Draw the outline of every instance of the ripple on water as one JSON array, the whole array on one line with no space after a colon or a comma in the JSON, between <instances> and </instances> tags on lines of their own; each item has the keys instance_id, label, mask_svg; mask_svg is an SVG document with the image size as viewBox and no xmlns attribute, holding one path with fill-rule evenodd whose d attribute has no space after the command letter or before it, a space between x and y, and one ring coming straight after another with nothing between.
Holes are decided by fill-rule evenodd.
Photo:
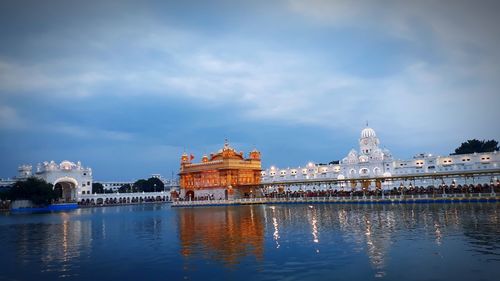
<instances>
[{"instance_id":1,"label":"ripple on water","mask_svg":"<svg viewBox=\"0 0 500 281\"><path fill-rule=\"evenodd\" d=\"M500 246L499 205L494 203L483 204L353 205L296 205L252 206L182 209L171 209L161 205L151 206L129 206L78 210L77 212L15 216L9 215L0 217L0 238L3 242L0 257L5 269L0 272L0 279L15 279L28 280L41 275L43 279L67 278L73 280L110 279L143 279L145 271L152 280L168 279L205 280L342 280L373 279L396 280L404 279L425 280L472 279L495 280L500 273Z\"/></svg>"}]
</instances>

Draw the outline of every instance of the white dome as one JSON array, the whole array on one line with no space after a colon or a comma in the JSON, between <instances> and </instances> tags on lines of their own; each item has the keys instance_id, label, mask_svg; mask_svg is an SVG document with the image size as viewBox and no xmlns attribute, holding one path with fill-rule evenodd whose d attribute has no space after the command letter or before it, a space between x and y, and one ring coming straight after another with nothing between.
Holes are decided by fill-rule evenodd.
<instances>
[{"instance_id":1,"label":"white dome","mask_svg":"<svg viewBox=\"0 0 500 281\"><path fill-rule=\"evenodd\" d=\"M60 163L59 167L64 170L70 170L77 165L73 164L75 163L65 160Z\"/></svg>"},{"instance_id":2,"label":"white dome","mask_svg":"<svg viewBox=\"0 0 500 281\"><path fill-rule=\"evenodd\" d=\"M376 136L376 135L375 131L371 128L367 127L368 128L364 128L361 132L361 138L377 137Z\"/></svg>"}]
</instances>

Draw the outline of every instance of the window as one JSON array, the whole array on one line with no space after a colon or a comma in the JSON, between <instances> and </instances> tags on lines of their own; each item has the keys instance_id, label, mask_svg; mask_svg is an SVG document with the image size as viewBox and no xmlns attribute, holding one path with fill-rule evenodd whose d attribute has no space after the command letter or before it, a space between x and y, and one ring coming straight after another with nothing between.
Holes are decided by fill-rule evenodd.
<instances>
[{"instance_id":1,"label":"window","mask_svg":"<svg viewBox=\"0 0 500 281\"><path fill-rule=\"evenodd\" d=\"M88 185L90 186L90 181L88 181L87 184Z\"/></svg>"}]
</instances>

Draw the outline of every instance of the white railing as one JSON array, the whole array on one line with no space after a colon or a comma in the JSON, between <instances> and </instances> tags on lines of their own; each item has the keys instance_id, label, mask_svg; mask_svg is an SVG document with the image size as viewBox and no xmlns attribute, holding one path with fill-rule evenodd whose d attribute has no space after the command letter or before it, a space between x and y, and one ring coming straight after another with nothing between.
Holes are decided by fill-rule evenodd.
<instances>
[{"instance_id":1,"label":"white railing","mask_svg":"<svg viewBox=\"0 0 500 281\"><path fill-rule=\"evenodd\" d=\"M288 203L302 203L343 202L347 203L364 202L395 201L416 201L429 199L433 200L440 199L454 199L489 198L500 199L500 196L494 193L471 193L469 194L429 194L407 195L393 195L377 196L330 197L292 197L270 198L247 198L223 200L181 201L174 201L172 206L195 206L218 205L256 204Z\"/></svg>"}]
</instances>

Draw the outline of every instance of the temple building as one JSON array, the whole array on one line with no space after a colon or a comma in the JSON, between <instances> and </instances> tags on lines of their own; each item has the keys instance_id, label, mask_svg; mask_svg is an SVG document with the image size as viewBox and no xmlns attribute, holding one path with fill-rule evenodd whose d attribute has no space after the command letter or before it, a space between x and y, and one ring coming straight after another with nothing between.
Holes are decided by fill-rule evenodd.
<instances>
[{"instance_id":1,"label":"temple building","mask_svg":"<svg viewBox=\"0 0 500 281\"><path fill-rule=\"evenodd\" d=\"M196 198L201 199L230 199L248 197L254 196L258 189L261 177L261 156L259 151L255 150L251 151L248 158L244 158L244 153L235 151L226 141L223 148L216 153L212 153L209 157L205 155L199 163L191 163L194 157L185 153L181 156L180 179L180 198L191 200Z\"/></svg>"},{"instance_id":2,"label":"temple building","mask_svg":"<svg viewBox=\"0 0 500 281\"><path fill-rule=\"evenodd\" d=\"M58 164L54 161L39 163L37 165L35 173L33 173L33 166L28 164L21 165L18 169L18 175L13 179L0 181L0 185L11 186L17 181L21 180L25 180L31 177L35 177L43 180L53 185L59 197L58 202L78 202L82 195L91 194L93 178L91 168L82 166L80 161L76 162L76 163L65 160Z\"/></svg>"},{"instance_id":3,"label":"temple building","mask_svg":"<svg viewBox=\"0 0 500 281\"><path fill-rule=\"evenodd\" d=\"M339 186L333 188L365 188L374 187L387 189L397 186L402 182L390 182L380 180L394 176L399 177L419 175L434 175L465 172L488 171L497 170L500 166L500 155L497 151L480 153L440 156L427 153L416 154L412 159L403 160L394 158L390 151L380 146L380 141L375 131L368 126L363 128L360 134L358 150L352 149L342 160L334 161L327 165L310 162L302 167L279 168L274 166L262 171L262 183L267 183L293 181L301 181L325 179L336 179L342 181ZM486 176L469 179L464 177L450 180L444 184L466 184L468 179L470 183L489 183L498 179ZM427 180L417 181L413 185L425 186L437 184ZM377 177L376 181L363 180ZM349 179L349 185L344 183Z\"/></svg>"}]
</instances>

